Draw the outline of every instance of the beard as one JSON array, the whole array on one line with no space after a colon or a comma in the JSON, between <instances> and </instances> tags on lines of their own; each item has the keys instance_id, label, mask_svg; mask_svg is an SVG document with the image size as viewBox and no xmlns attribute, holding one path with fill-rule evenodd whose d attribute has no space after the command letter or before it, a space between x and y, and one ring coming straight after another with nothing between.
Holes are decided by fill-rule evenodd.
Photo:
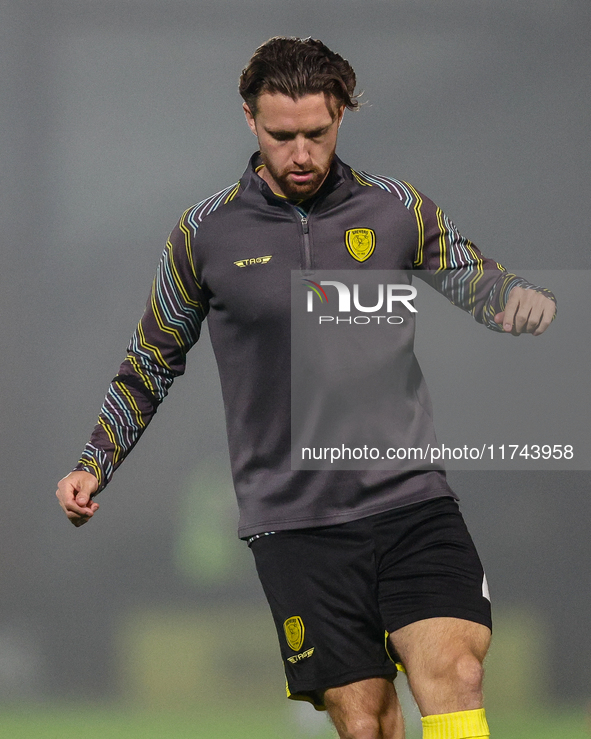
<instances>
[{"instance_id":1,"label":"beard","mask_svg":"<svg viewBox=\"0 0 591 739\"><path fill-rule=\"evenodd\" d=\"M277 170L263 158L263 163L276 184L280 187L282 194L290 200L304 200L314 195L320 188L326 178L330 167L330 163L323 169L312 166L306 169L299 170L292 168L281 171ZM290 176L294 173L298 173L311 175L310 179L304 182L297 182Z\"/></svg>"}]
</instances>

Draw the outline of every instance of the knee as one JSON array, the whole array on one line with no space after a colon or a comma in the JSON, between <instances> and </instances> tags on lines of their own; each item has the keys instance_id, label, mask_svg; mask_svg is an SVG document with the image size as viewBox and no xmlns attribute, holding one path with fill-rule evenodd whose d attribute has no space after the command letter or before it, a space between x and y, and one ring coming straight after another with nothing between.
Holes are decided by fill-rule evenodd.
<instances>
[{"instance_id":1,"label":"knee","mask_svg":"<svg viewBox=\"0 0 591 739\"><path fill-rule=\"evenodd\" d=\"M358 706L353 707L349 706L346 711L335 712L329 709L330 716L338 733L339 739L395 739L404 736L404 722L398 701L380 710L377 706L374 711L371 706L362 707Z\"/></svg>"},{"instance_id":2,"label":"knee","mask_svg":"<svg viewBox=\"0 0 591 739\"><path fill-rule=\"evenodd\" d=\"M456 679L459 685L462 685L467 692L477 693L481 692L484 672L482 664L478 658L471 654L464 654L456 659L455 667L454 671Z\"/></svg>"},{"instance_id":3,"label":"knee","mask_svg":"<svg viewBox=\"0 0 591 739\"><path fill-rule=\"evenodd\" d=\"M338 733L340 739L399 739L404 736L404 725L399 702L392 682L384 678L373 678L326 690L324 694L324 701L330 717Z\"/></svg>"},{"instance_id":4,"label":"knee","mask_svg":"<svg viewBox=\"0 0 591 739\"><path fill-rule=\"evenodd\" d=\"M483 668L479 659L471 653L450 654L446 659L431 665L424 677L428 681L440 685L445 684L454 689L466 694L478 694L482 692Z\"/></svg>"},{"instance_id":5,"label":"knee","mask_svg":"<svg viewBox=\"0 0 591 739\"><path fill-rule=\"evenodd\" d=\"M383 736L380 719L376 716L366 714L351 717L346 721L344 726L339 727L339 735L340 739L383 739L384 735Z\"/></svg>"}]
</instances>

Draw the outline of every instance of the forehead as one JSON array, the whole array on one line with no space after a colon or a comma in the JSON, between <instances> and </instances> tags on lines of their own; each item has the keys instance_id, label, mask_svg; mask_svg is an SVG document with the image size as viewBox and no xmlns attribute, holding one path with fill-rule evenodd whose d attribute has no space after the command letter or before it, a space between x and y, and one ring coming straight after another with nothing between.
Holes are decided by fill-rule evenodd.
<instances>
[{"instance_id":1,"label":"forehead","mask_svg":"<svg viewBox=\"0 0 591 739\"><path fill-rule=\"evenodd\" d=\"M308 94L295 100L288 96L278 93L263 92L257 99L257 120L267 128L272 130L277 129L293 131L321 127L330 125L336 117L334 111L337 106L331 98L322 93Z\"/></svg>"}]
</instances>

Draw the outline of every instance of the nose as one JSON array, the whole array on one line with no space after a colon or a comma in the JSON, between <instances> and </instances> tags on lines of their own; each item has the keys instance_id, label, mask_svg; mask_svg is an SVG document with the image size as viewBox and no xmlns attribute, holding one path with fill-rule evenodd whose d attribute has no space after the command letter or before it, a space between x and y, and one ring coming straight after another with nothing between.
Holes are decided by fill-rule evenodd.
<instances>
[{"instance_id":1,"label":"nose","mask_svg":"<svg viewBox=\"0 0 591 739\"><path fill-rule=\"evenodd\" d=\"M294 141L292 156L292 159L295 164L302 167L309 162L309 152L307 139L303 136L297 136Z\"/></svg>"}]
</instances>

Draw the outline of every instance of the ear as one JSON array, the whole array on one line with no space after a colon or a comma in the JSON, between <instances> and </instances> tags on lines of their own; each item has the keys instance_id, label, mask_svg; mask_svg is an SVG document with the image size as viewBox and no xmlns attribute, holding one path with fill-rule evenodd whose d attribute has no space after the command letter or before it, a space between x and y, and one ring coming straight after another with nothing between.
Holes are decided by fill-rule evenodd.
<instances>
[{"instance_id":1,"label":"ear","mask_svg":"<svg viewBox=\"0 0 591 739\"><path fill-rule=\"evenodd\" d=\"M342 123L345 110L345 106L343 105L342 105L339 110L338 115L338 125L339 129Z\"/></svg>"},{"instance_id":2,"label":"ear","mask_svg":"<svg viewBox=\"0 0 591 739\"><path fill-rule=\"evenodd\" d=\"M250 109L248 105L244 102L242 106L245 115L246 121L252 133L257 137L257 132L255 118Z\"/></svg>"}]
</instances>

